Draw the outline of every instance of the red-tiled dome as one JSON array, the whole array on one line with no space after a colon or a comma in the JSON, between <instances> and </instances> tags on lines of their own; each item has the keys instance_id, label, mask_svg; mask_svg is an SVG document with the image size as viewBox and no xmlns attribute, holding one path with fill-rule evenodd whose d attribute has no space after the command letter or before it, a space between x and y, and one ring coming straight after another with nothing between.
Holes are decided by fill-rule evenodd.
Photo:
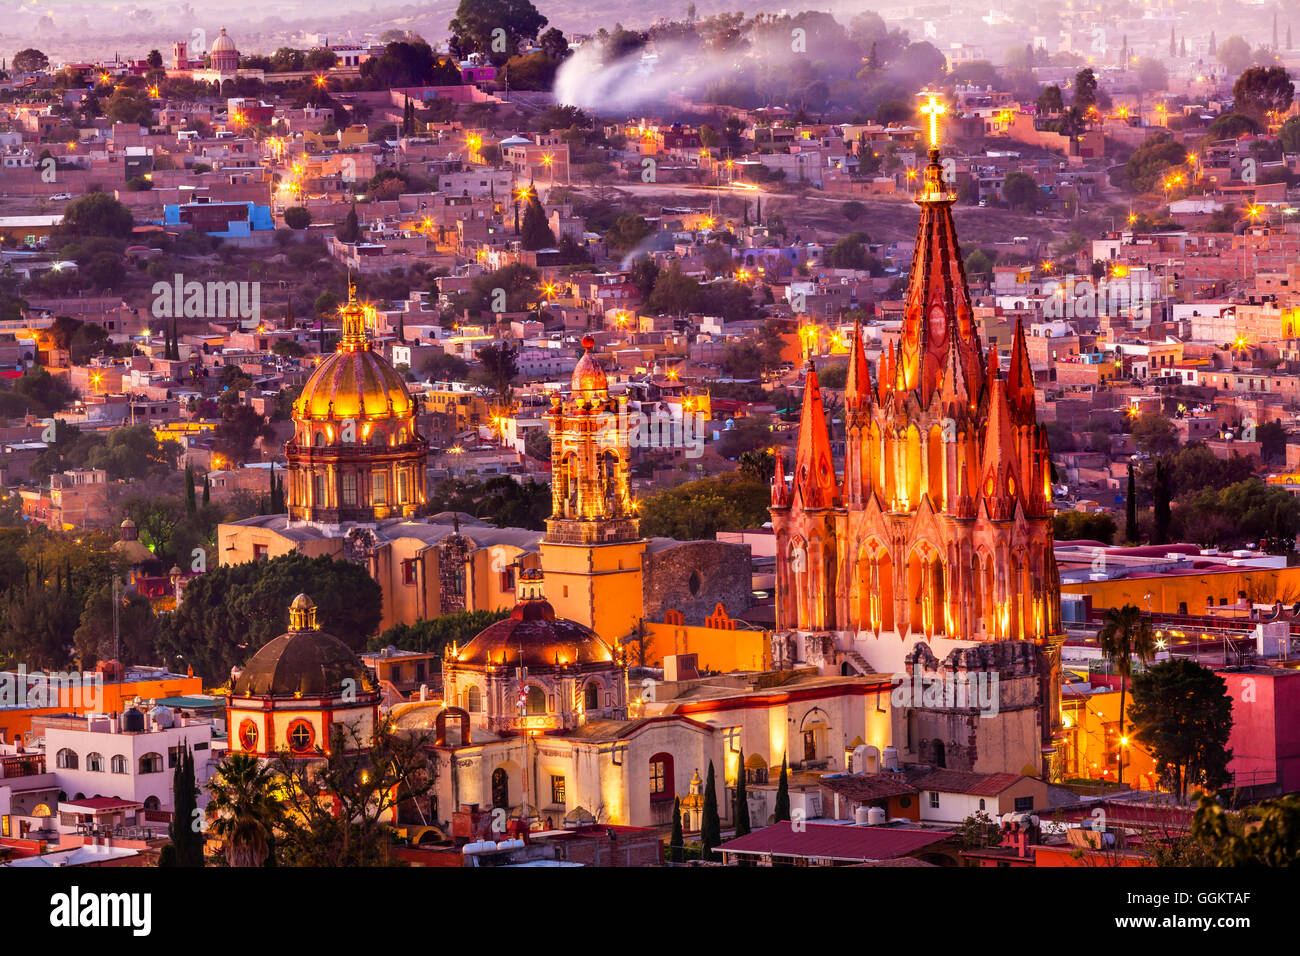
<instances>
[{"instance_id":1,"label":"red-tiled dome","mask_svg":"<svg viewBox=\"0 0 1300 956\"><path fill-rule=\"evenodd\" d=\"M574 621L556 617L553 607L544 598L526 598L517 603L510 616L485 628L455 656L455 663L476 665L499 664L518 665L522 661L528 668L578 664L614 663L613 653L594 631Z\"/></svg>"}]
</instances>

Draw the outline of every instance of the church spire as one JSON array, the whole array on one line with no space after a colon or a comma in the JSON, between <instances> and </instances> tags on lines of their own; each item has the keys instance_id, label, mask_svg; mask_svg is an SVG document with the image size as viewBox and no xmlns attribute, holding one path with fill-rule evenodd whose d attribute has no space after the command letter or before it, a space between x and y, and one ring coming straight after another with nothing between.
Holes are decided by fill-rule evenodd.
<instances>
[{"instance_id":1,"label":"church spire","mask_svg":"<svg viewBox=\"0 0 1300 956\"><path fill-rule=\"evenodd\" d=\"M830 441L819 383L814 362L808 362L797 451L795 462L794 497L804 508L825 508L838 506L840 502L838 482L833 468Z\"/></svg>"},{"instance_id":2,"label":"church spire","mask_svg":"<svg viewBox=\"0 0 1300 956\"><path fill-rule=\"evenodd\" d=\"M872 399L872 387L869 367L866 360L861 319L855 321L853 336L854 340L851 349L845 388L845 404L848 408L857 409L870 404Z\"/></svg>"},{"instance_id":3,"label":"church spire","mask_svg":"<svg viewBox=\"0 0 1300 956\"><path fill-rule=\"evenodd\" d=\"M789 507L789 492L784 469L784 456L782 448L778 447L775 450L775 471L772 486L771 501L772 507Z\"/></svg>"},{"instance_id":4,"label":"church spire","mask_svg":"<svg viewBox=\"0 0 1300 956\"><path fill-rule=\"evenodd\" d=\"M940 159L938 119L947 109L932 95L920 110L929 117L931 139L922 190L916 201L921 210L905 305L901 341L902 379L907 389L919 389L922 405L928 402L939 381L954 330L961 363L972 382L980 375L981 353L951 208L956 198L949 188L952 181Z\"/></svg>"},{"instance_id":5,"label":"church spire","mask_svg":"<svg viewBox=\"0 0 1300 956\"><path fill-rule=\"evenodd\" d=\"M1007 380L1008 397L1014 420L1019 424L1033 423L1035 416L1035 395L1033 373L1030 362L1022 320L1018 319L1016 325Z\"/></svg>"}]
</instances>

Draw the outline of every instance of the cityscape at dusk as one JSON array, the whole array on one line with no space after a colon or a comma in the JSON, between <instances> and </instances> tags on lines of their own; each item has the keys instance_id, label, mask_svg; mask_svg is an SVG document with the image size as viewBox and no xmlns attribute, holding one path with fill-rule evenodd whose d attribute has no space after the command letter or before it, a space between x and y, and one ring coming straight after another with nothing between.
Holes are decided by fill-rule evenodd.
<instances>
[{"instance_id":1,"label":"cityscape at dusk","mask_svg":"<svg viewBox=\"0 0 1300 956\"><path fill-rule=\"evenodd\" d=\"M1238 933L1280 916L1285 884L1247 882L1300 861L1300 106L1300 3L1181 0L752 8L532 0L350 3L3 0L0 39L0 864L22 915L44 926L182 940L198 926L182 907L192 894L277 898L312 868L321 894L362 900L365 867L392 871L384 886L419 909L441 887L410 869L617 869L661 893L679 870L732 875L722 893L799 891L789 871L905 908L924 892L1044 892L1009 872L978 885L969 868L1053 869L1054 901L1091 900L1081 917L1043 907L1029 927ZM843 867L891 868L887 879L853 880Z\"/></svg>"}]
</instances>

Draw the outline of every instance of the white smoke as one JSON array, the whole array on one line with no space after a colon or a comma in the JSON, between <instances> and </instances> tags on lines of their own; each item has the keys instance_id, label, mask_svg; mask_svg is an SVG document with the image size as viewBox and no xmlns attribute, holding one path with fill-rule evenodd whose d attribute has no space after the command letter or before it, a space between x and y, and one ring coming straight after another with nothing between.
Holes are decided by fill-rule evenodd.
<instances>
[{"instance_id":1,"label":"white smoke","mask_svg":"<svg viewBox=\"0 0 1300 956\"><path fill-rule=\"evenodd\" d=\"M642 50L635 50L613 61L605 62L600 44L588 41L564 62L557 73L554 92L557 102L589 111L632 111L647 105L662 105L669 94L689 95L702 91L709 85L736 71L737 63L732 57L703 53L697 48L689 49L683 44L666 43Z\"/></svg>"}]
</instances>

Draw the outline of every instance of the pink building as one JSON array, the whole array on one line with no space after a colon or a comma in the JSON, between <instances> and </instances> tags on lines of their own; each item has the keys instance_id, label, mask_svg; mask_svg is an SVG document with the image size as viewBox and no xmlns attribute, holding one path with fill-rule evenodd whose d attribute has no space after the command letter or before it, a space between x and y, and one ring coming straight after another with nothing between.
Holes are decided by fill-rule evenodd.
<instances>
[{"instance_id":1,"label":"pink building","mask_svg":"<svg viewBox=\"0 0 1300 956\"><path fill-rule=\"evenodd\" d=\"M1274 787L1277 793L1300 792L1300 672L1266 665L1218 669L1216 673L1227 682L1227 690L1233 701L1233 725L1228 744L1233 756L1227 768L1236 776L1237 785L1243 787Z\"/></svg>"}]
</instances>

